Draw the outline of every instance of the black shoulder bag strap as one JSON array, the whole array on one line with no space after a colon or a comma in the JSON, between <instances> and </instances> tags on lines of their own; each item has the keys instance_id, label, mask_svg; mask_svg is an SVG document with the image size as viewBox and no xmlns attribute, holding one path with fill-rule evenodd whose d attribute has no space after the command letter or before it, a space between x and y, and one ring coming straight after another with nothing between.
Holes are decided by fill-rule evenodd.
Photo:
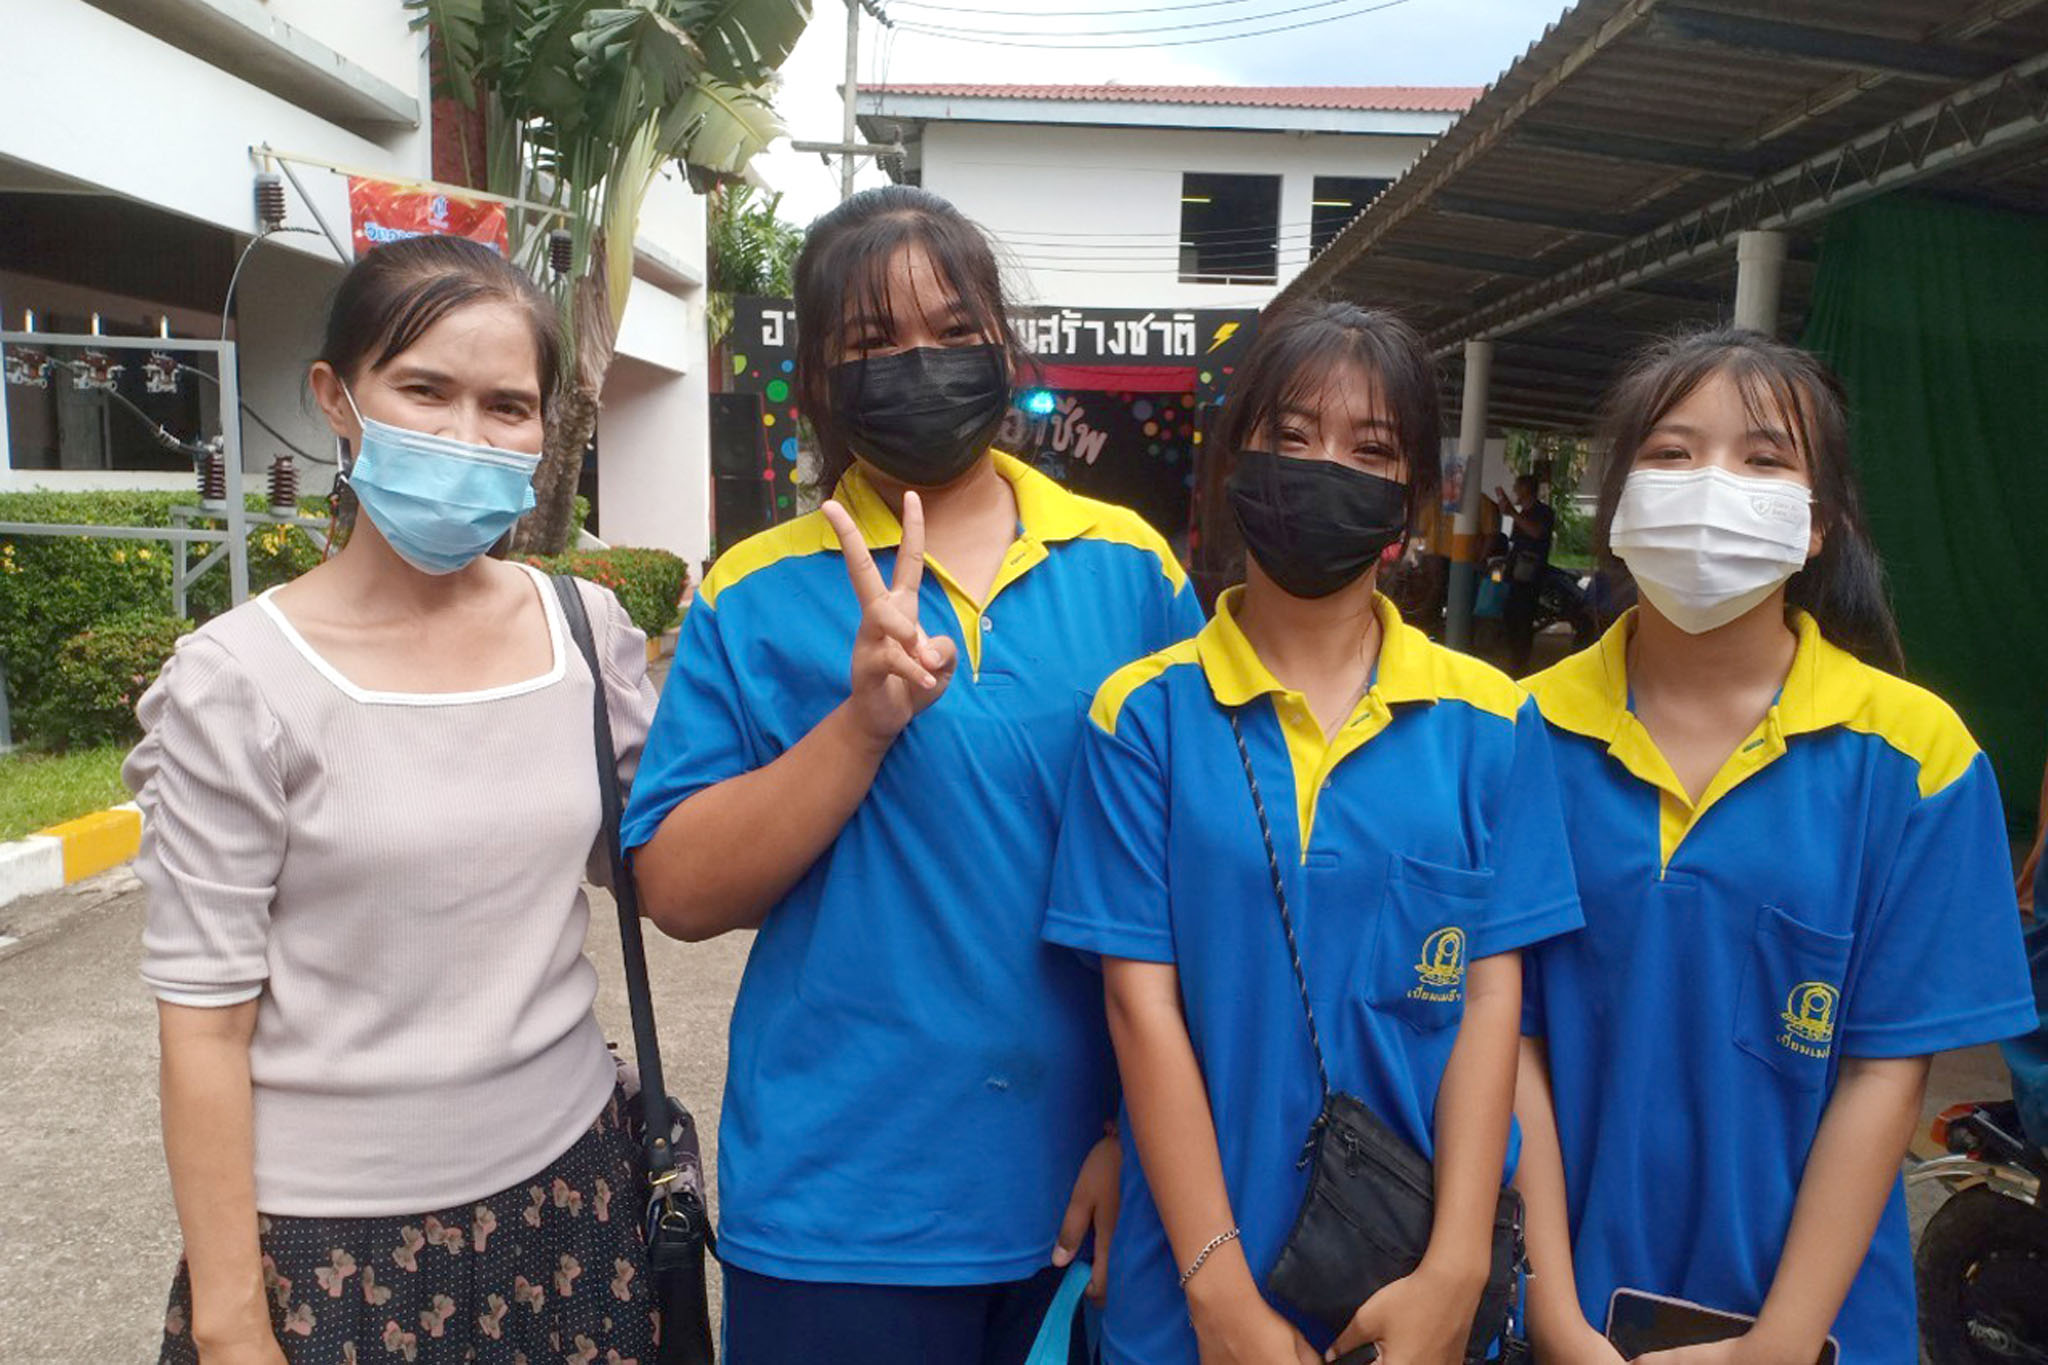
<instances>
[{"instance_id":1,"label":"black shoulder bag strap","mask_svg":"<svg viewBox=\"0 0 2048 1365\"><path fill-rule=\"evenodd\" d=\"M668 1094L663 1080L636 886L625 861L621 838L622 810L617 760L601 667L583 598L572 575L554 575L552 579L568 629L590 672L593 686L593 724L602 813L602 832L617 910L640 1091L649 1192L646 1228L649 1271L663 1329L654 1365L710 1365L714 1358L706 1282L707 1256L715 1251L713 1232L698 1184L698 1150L693 1119ZM686 1143L689 1169L678 1169L677 1135Z\"/></svg>"},{"instance_id":2,"label":"black shoulder bag strap","mask_svg":"<svg viewBox=\"0 0 2048 1365\"><path fill-rule=\"evenodd\" d=\"M626 868L621 843L622 804L617 777L618 767L601 668L588 615L573 576L555 574L553 581L570 634L589 668L593 683L594 730L602 813L602 833L618 915L645 1134L646 1157L650 1182L663 1184L674 1165L664 1087L635 882Z\"/></svg>"},{"instance_id":3,"label":"black shoulder bag strap","mask_svg":"<svg viewBox=\"0 0 2048 1365\"><path fill-rule=\"evenodd\" d=\"M1323 1102L1326 1108L1331 1096L1331 1086L1308 987L1273 837L1257 779L1243 735L1237 709L1229 710L1229 722L1247 781L1261 833L1284 932L1306 1019L1309 1037L1314 1051ZM1308 1160L1304 1152L1303 1165Z\"/></svg>"},{"instance_id":4,"label":"black shoulder bag strap","mask_svg":"<svg viewBox=\"0 0 2048 1365\"><path fill-rule=\"evenodd\" d=\"M1311 1172L1301 1207L1265 1287L1333 1331L1339 1331L1371 1293L1411 1272L1427 1251L1434 1224L1434 1170L1429 1160L1375 1114L1361 1098L1332 1088L1271 826L1236 708L1227 713L1261 832L1276 901L1316 1061L1322 1101L1297 1164ZM1514 1308L1523 1266L1520 1195L1503 1189L1496 1208L1492 1262L1467 1349L1467 1362L1483 1362L1498 1338L1502 1365L1523 1360ZM1376 1359L1376 1347L1363 1346L1341 1358L1340 1365Z\"/></svg>"}]
</instances>

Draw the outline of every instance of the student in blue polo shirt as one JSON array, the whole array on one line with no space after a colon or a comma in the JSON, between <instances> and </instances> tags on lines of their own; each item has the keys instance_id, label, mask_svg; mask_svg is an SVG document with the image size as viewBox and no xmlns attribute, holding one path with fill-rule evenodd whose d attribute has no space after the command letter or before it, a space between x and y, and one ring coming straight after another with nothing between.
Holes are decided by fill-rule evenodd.
<instances>
[{"instance_id":1,"label":"student in blue polo shirt","mask_svg":"<svg viewBox=\"0 0 2048 1365\"><path fill-rule=\"evenodd\" d=\"M1525 693L1494 668L1431 643L1376 592L1377 569L1439 490L1439 417L1434 374L1417 335L1389 314L1326 302L1268 323L1245 362L1218 428L1231 508L1249 554L1244 577L1198 636L1117 672L1096 695L1062 829L1046 938L1100 957L1128 1115L1123 1209L1112 1254L1103 1341L1108 1359L1130 1365L1256 1365L1319 1360L1334 1336L1263 1289L1310 1182L1298 1159L1324 1095L1274 879L1281 878L1331 1089L1354 1095L1436 1166L1437 1213L1422 1267L1371 1297L1333 1343L1339 1352L1373 1341L1391 1363L1453 1365L1463 1360L1488 1268L1494 1211L1511 1158L1510 1113L1520 1002L1519 949L1580 924L1545 731Z\"/></svg>"},{"instance_id":2,"label":"student in blue polo shirt","mask_svg":"<svg viewBox=\"0 0 2048 1365\"><path fill-rule=\"evenodd\" d=\"M1587 928L1533 952L1518 1110L1530 1231L1532 1336L1543 1361L1616 1364L1603 1333L1616 1290L1667 1297L1756 1320L1739 1337L1650 1355L1659 1365L1812 1364L1834 1336L1843 1365L1914 1365L1918 1352L1901 1160L1917 1123L1931 1053L2022 1033L2033 1021L2000 803L1988 762L1946 704L1895 675L1899 648L1854 488L1841 388L1816 360L1759 333L1717 330L1660 343L1639 359L1609 400L1610 460L1597 515L1599 542L1633 578L1641 603L1597 644L1529 681L1552 735Z\"/></svg>"},{"instance_id":3,"label":"student in blue polo shirt","mask_svg":"<svg viewBox=\"0 0 2048 1365\"><path fill-rule=\"evenodd\" d=\"M1022 1360L1054 1289L1091 1228L1106 1245L1116 1209L1115 1078L1095 979L1084 966L1038 939L1060 806L1088 695L1114 668L1193 630L1202 617L1163 539L1129 511L1078 497L989 444L1006 411L1020 358L989 242L945 200L917 188L889 187L858 194L814 224L796 266L797 390L838 489L826 508L740 543L715 565L690 611L623 828L651 920L691 941L759 927L734 1010L719 1148L720 1241L730 1364L1009 1365Z\"/></svg>"}]
</instances>

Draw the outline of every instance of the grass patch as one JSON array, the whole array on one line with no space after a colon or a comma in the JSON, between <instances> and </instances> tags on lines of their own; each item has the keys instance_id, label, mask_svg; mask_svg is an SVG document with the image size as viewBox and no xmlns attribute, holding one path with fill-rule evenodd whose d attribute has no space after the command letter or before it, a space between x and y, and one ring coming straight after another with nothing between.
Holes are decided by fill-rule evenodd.
<instances>
[{"instance_id":1,"label":"grass patch","mask_svg":"<svg viewBox=\"0 0 2048 1365\"><path fill-rule=\"evenodd\" d=\"M75 749L62 755L24 749L0 757L0 841L17 839L47 827L130 799L120 779L120 766L130 747L124 743Z\"/></svg>"}]
</instances>

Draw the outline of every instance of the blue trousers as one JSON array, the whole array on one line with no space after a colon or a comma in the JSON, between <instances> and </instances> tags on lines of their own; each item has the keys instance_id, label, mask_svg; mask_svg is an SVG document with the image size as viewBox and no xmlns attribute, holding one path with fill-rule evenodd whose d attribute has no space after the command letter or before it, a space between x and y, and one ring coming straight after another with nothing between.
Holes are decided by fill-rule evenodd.
<instances>
[{"instance_id":1,"label":"blue trousers","mask_svg":"<svg viewBox=\"0 0 2048 1365\"><path fill-rule=\"evenodd\" d=\"M1023 1365L1065 1272L1051 1267L1022 1281L984 1285L929 1287L800 1282L759 1275L729 1265L724 1268L725 1365ZM1070 1365L1086 1365L1085 1333L1075 1331Z\"/></svg>"},{"instance_id":2,"label":"blue trousers","mask_svg":"<svg viewBox=\"0 0 2048 1365\"><path fill-rule=\"evenodd\" d=\"M2048 859L2043 860L2041 873L2037 877L2033 919L2027 924L2026 939L2041 1027L2037 1031L2001 1044L2009 1069L2025 1135L2037 1146L2048 1148Z\"/></svg>"}]
</instances>

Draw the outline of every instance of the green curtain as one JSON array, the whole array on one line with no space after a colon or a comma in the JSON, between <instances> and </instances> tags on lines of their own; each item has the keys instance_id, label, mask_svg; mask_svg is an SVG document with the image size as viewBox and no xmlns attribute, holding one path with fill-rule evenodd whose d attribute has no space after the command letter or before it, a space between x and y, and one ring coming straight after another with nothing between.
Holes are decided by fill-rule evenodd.
<instances>
[{"instance_id":1,"label":"green curtain","mask_svg":"<svg viewBox=\"0 0 2048 1365\"><path fill-rule=\"evenodd\" d=\"M2016 835L2031 837L2048 743L2048 219L1908 196L1889 196L1836 216L1826 231L1803 345L1826 359L1843 376L1851 401L1855 458L1876 544L1885 560L1912 677L1954 704L1994 763Z\"/></svg>"}]
</instances>

